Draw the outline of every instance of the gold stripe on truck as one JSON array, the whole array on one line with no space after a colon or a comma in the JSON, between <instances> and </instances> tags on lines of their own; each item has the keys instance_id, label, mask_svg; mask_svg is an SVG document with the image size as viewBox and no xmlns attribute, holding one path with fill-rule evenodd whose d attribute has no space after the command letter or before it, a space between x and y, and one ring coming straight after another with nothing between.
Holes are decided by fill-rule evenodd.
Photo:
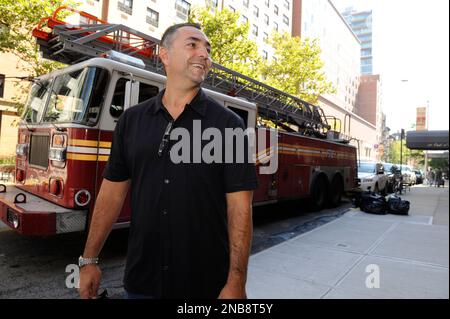
<instances>
[{"instance_id":1,"label":"gold stripe on truck","mask_svg":"<svg viewBox=\"0 0 450 319\"><path fill-rule=\"evenodd\" d=\"M105 155L94 155L86 154L72 153L68 153L67 155L67 159L73 160L90 161L100 161L105 162L107 161L109 156Z\"/></svg>"}]
</instances>

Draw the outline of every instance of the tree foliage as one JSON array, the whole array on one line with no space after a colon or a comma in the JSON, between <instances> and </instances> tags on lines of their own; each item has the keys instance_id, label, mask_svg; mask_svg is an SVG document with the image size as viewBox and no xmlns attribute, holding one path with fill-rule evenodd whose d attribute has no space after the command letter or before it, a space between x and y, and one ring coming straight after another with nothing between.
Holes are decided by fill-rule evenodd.
<instances>
[{"instance_id":1,"label":"tree foliage","mask_svg":"<svg viewBox=\"0 0 450 319\"><path fill-rule=\"evenodd\" d=\"M240 14L225 8L221 11L217 10L212 10L210 6L202 7L197 6L191 9L189 21L199 23L211 42L212 48L211 56L214 62L253 78L258 79L261 60L256 43L252 41L248 38L250 24L238 22Z\"/></svg>"},{"instance_id":2,"label":"tree foliage","mask_svg":"<svg viewBox=\"0 0 450 319\"><path fill-rule=\"evenodd\" d=\"M324 63L320 58L321 50L317 40L311 40L307 38L302 40L298 37L292 37L287 33L282 34L274 32L269 40L269 42L275 50L275 59L265 62L262 70L262 74L266 79L267 83L283 91L299 97L311 103L316 103L319 95L327 93L334 93L335 91L331 82L327 81L325 74L322 70Z\"/></svg>"},{"instance_id":3,"label":"tree foliage","mask_svg":"<svg viewBox=\"0 0 450 319\"><path fill-rule=\"evenodd\" d=\"M38 24L41 18L51 16L54 10L62 5L74 5L74 1L62 0L0 0L0 24L1 28L0 37L0 52L9 52L19 57L26 65L27 71L31 72L31 76L39 76L61 65L50 61L40 58L38 52L35 39L32 35L32 31Z\"/></svg>"},{"instance_id":4,"label":"tree foliage","mask_svg":"<svg viewBox=\"0 0 450 319\"><path fill-rule=\"evenodd\" d=\"M444 171L444 172L448 172L449 166L449 160L444 158L433 158L429 160L429 167L433 169L440 169Z\"/></svg>"},{"instance_id":5,"label":"tree foliage","mask_svg":"<svg viewBox=\"0 0 450 319\"><path fill-rule=\"evenodd\" d=\"M425 163L424 152L420 150L411 150L406 147L406 142L404 138L402 148L400 148L400 140L395 140L390 142L389 152L388 157L388 162L396 164L400 162L400 157L402 157L402 163L405 164L407 163L409 159L413 159L414 161L420 165L422 165ZM402 156L400 156L400 151L402 151Z\"/></svg>"},{"instance_id":6,"label":"tree foliage","mask_svg":"<svg viewBox=\"0 0 450 319\"><path fill-rule=\"evenodd\" d=\"M54 10L62 5L77 5L71 0L0 0L0 52L6 52L11 53L19 58L20 69L26 72L32 78L49 72L64 65L44 59L40 57L36 41L32 35L32 31L38 24L41 19L52 15ZM23 98L28 88L28 83L18 82L17 86L19 94L13 98L20 112L22 106Z\"/></svg>"}]
</instances>

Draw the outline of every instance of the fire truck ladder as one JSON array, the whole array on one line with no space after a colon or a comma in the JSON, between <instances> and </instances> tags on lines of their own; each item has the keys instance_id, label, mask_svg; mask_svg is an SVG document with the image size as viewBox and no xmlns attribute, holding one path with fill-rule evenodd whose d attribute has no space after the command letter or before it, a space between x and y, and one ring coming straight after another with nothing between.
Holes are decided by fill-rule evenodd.
<instances>
[{"instance_id":1,"label":"fire truck ladder","mask_svg":"<svg viewBox=\"0 0 450 319\"><path fill-rule=\"evenodd\" d=\"M65 7L56 10L53 17L43 19L33 33L44 57L49 59L67 64L74 64L95 57L105 56L108 51L112 50L138 58L144 61L146 69L164 75L163 67L158 55L159 49L159 40L131 28L118 24L110 24L86 13ZM225 94L246 99L257 104L260 117L271 121L280 126L307 135L326 138L326 132L331 129L323 111L320 107L308 103L296 97L217 64L214 63L203 86ZM77 25L70 25L63 21L56 18L57 10L66 9L77 12L90 23ZM298 126L297 131L284 123ZM44 31L45 26L50 31Z\"/></svg>"}]
</instances>

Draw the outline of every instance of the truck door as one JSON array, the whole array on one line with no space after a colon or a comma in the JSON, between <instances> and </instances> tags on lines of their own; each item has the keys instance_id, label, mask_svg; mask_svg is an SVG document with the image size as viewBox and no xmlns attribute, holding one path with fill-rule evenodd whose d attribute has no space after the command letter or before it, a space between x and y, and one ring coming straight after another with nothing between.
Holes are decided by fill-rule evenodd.
<instances>
[{"instance_id":1,"label":"truck door","mask_svg":"<svg viewBox=\"0 0 450 319\"><path fill-rule=\"evenodd\" d=\"M123 75L116 71L113 77L108 96L103 113L99 142L99 156L103 151L105 155L109 155L110 151L113 132L116 124L119 118L125 110L137 104L156 96L163 87L162 83L129 75ZM97 162L98 166L96 178L97 184L96 194L97 196L103 178L102 176L108 158L105 156ZM131 212L130 205L130 192L126 199L121 213L118 220L120 222L125 222L129 221Z\"/></svg>"}]
</instances>

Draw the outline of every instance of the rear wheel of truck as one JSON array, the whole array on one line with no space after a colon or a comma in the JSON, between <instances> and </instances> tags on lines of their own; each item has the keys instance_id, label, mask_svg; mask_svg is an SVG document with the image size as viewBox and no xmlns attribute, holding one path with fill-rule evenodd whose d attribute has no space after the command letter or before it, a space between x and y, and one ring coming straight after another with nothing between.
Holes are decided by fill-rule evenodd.
<instances>
[{"instance_id":1,"label":"rear wheel of truck","mask_svg":"<svg viewBox=\"0 0 450 319\"><path fill-rule=\"evenodd\" d=\"M318 177L313 183L311 187L311 196L309 201L311 210L316 211L318 211L324 208L327 203L327 182L324 177Z\"/></svg>"},{"instance_id":2,"label":"rear wheel of truck","mask_svg":"<svg viewBox=\"0 0 450 319\"><path fill-rule=\"evenodd\" d=\"M330 207L336 207L340 205L342 198L344 190L344 184L341 177L339 176L335 176L331 184L330 191L330 199L329 201Z\"/></svg>"}]
</instances>

